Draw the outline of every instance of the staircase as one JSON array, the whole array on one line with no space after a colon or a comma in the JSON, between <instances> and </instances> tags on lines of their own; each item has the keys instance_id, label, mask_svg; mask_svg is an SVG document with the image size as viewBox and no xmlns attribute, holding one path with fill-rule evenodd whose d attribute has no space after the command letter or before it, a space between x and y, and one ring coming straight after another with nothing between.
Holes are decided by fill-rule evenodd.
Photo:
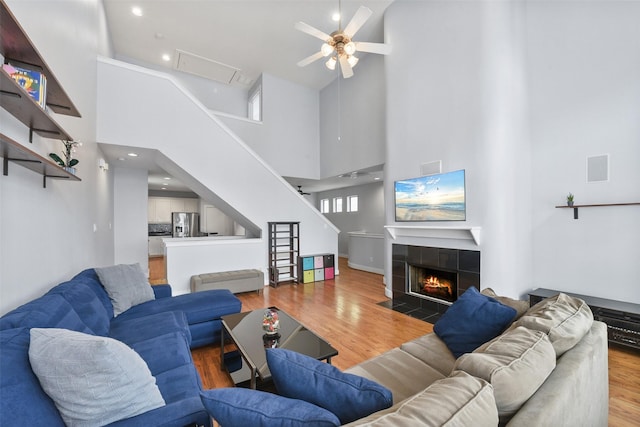
<instances>
[{"instance_id":1,"label":"staircase","mask_svg":"<svg viewBox=\"0 0 640 427\"><path fill-rule=\"evenodd\" d=\"M98 64L96 137L98 142L154 150L157 164L183 182L203 198L215 204L218 208L245 228L247 238L257 240L252 243L261 246L261 250L245 251L246 239L226 241L223 248L202 254L204 265L191 263L190 270L177 274L178 267L172 268L171 253L167 251L167 277L175 288L187 292L189 275L239 268L261 268L267 274L268 245L266 237L267 223L271 221L300 221L300 241L301 253L338 253L338 229L334 226L213 114L174 79L167 74L107 58L100 58ZM228 254L250 253L249 258L242 263ZM210 271L194 271L204 267ZM203 243L199 247L209 247Z\"/></svg>"}]
</instances>

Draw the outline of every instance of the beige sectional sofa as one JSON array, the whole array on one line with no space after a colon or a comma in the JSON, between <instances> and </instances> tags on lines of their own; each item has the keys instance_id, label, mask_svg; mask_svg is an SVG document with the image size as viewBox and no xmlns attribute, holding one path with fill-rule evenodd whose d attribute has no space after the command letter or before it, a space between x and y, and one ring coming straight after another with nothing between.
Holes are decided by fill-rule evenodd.
<instances>
[{"instance_id":1,"label":"beige sectional sofa","mask_svg":"<svg viewBox=\"0 0 640 427\"><path fill-rule=\"evenodd\" d=\"M351 368L347 372L371 379L392 390L394 405L390 408L373 414L348 425L393 426L549 426L606 426L608 421L608 355L606 324L594 320L588 305L581 300L562 294L542 301L529 309L512 323L502 334L473 351L456 359L442 340L434 333L423 336Z\"/></svg>"}]
</instances>

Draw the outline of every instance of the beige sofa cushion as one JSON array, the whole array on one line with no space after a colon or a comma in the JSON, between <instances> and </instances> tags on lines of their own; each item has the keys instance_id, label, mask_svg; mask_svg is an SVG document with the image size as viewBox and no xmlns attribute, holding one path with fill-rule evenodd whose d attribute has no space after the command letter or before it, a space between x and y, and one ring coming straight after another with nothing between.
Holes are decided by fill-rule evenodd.
<instances>
[{"instance_id":1,"label":"beige sofa cushion","mask_svg":"<svg viewBox=\"0 0 640 427\"><path fill-rule=\"evenodd\" d=\"M533 306L517 321L511 327L523 326L529 329L541 331L547 333L556 353L556 357L560 357L565 352L575 346L591 328L593 321L593 315L589 307L583 300L561 293L555 296L545 299Z\"/></svg>"},{"instance_id":2,"label":"beige sofa cushion","mask_svg":"<svg viewBox=\"0 0 640 427\"><path fill-rule=\"evenodd\" d=\"M465 354L457 359L454 369L464 371L476 377L484 379L492 384L498 411L501 417L508 417L514 413L532 396L553 370L556 364L556 358L554 350L546 334L540 331L529 330L523 327L517 327L506 332L478 348L472 353Z\"/></svg>"},{"instance_id":3,"label":"beige sofa cushion","mask_svg":"<svg viewBox=\"0 0 640 427\"><path fill-rule=\"evenodd\" d=\"M401 345L401 349L409 353L435 369L447 377L451 372L455 363L456 359L444 342L434 333L430 333L403 344Z\"/></svg>"},{"instance_id":4,"label":"beige sofa cushion","mask_svg":"<svg viewBox=\"0 0 640 427\"><path fill-rule=\"evenodd\" d=\"M392 391L394 404L399 402L423 390L437 380L445 378L445 376L433 368L406 352L399 348L395 348L371 359L369 359L344 371L347 373L358 375L370 379Z\"/></svg>"},{"instance_id":5,"label":"beige sofa cushion","mask_svg":"<svg viewBox=\"0 0 640 427\"><path fill-rule=\"evenodd\" d=\"M471 426L479 427L488 426L496 426L498 422L498 416L492 386L483 380L459 371L447 378L437 381L421 392L389 409L381 411L347 425L350 426L391 426L395 427L436 426L460 427Z\"/></svg>"},{"instance_id":6,"label":"beige sofa cushion","mask_svg":"<svg viewBox=\"0 0 640 427\"><path fill-rule=\"evenodd\" d=\"M512 299L512 298L497 295L492 288L486 288L481 291L481 294L491 297L497 300L503 304L515 309L517 313L515 319L516 320L518 319L528 311L530 307L528 301Z\"/></svg>"}]
</instances>

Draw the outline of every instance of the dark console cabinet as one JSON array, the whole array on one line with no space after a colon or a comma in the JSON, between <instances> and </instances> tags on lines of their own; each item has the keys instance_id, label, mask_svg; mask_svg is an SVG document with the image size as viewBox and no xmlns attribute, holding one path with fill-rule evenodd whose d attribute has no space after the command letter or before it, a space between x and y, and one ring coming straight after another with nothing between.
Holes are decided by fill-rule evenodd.
<instances>
[{"instance_id":1,"label":"dark console cabinet","mask_svg":"<svg viewBox=\"0 0 640 427\"><path fill-rule=\"evenodd\" d=\"M635 349L640 349L640 304L629 303L565 292L565 294L579 298L583 300L588 304L592 311L595 319L606 323L608 327L608 340L611 342L631 347ZM539 288L529 293L529 298L531 306L548 297L553 296L562 291Z\"/></svg>"}]
</instances>

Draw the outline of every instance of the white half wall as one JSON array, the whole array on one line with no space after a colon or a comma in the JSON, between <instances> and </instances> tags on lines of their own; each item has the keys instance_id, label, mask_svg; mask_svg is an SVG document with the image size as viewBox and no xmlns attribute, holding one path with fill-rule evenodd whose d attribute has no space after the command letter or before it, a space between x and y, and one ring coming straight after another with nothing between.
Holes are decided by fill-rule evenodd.
<instances>
[{"instance_id":1,"label":"white half wall","mask_svg":"<svg viewBox=\"0 0 640 427\"><path fill-rule=\"evenodd\" d=\"M265 280L268 280L268 270L261 261L264 256L265 239L243 239L224 237L210 237L212 238L184 239L163 239L167 272L167 279L171 286L174 295L190 293L190 276L215 272L249 269L255 269L263 271Z\"/></svg>"}]
</instances>

